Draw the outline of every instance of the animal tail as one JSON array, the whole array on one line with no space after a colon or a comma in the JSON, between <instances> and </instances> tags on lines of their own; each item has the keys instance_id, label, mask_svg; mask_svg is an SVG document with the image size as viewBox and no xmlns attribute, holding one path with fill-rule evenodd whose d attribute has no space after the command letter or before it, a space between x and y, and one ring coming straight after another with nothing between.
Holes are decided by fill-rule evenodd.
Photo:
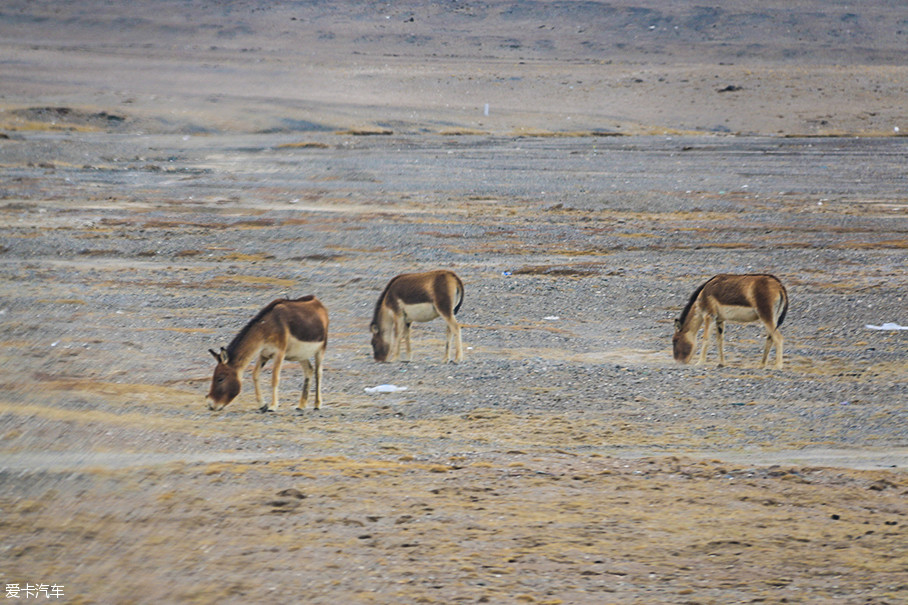
<instances>
[{"instance_id":1,"label":"animal tail","mask_svg":"<svg viewBox=\"0 0 908 605\"><path fill-rule=\"evenodd\" d=\"M460 296L460 298L455 307L453 311L455 315L458 313L462 305L464 298L464 291L465 293L464 286L462 281L458 275L457 280L457 284Z\"/></svg>"},{"instance_id":2,"label":"animal tail","mask_svg":"<svg viewBox=\"0 0 908 605\"><path fill-rule=\"evenodd\" d=\"M779 316L776 324L776 328L781 326L787 314L788 309L789 305L788 295L786 290L783 285L782 293L783 295L783 304L781 312Z\"/></svg>"}]
</instances>

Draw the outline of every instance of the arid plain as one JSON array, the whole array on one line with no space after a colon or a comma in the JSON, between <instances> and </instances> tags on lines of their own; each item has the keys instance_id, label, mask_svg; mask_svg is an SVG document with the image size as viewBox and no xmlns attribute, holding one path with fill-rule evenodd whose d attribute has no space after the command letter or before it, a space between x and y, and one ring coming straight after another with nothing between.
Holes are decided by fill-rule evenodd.
<instances>
[{"instance_id":1,"label":"arid plain","mask_svg":"<svg viewBox=\"0 0 908 605\"><path fill-rule=\"evenodd\" d=\"M906 254L908 15L897 3L723 3L603 2L289 3L4 2L0 13L0 585L57 586L65 603L794 603L895 604L908 596L906 344L908 325ZM317 294L332 316L322 410L293 411L303 372L285 365L278 412L258 414L250 383L225 411L212 414L203 403L214 362L206 350L224 346L257 310L275 298ZM770 272L783 279L791 298L782 371L759 369L762 335L755 324L728 328L728 367L717 368L714 343L706 366L675 365L670 346L674 320L695 287L718 272ZM442 323L415 326L413 362L380 365L370 359L368 324L380 289L396 273L436 267L456 270L465 282L463 363L442 365ZM364 389L387 383L407 390L371 395Z\"/></svg>"}]
</instances>

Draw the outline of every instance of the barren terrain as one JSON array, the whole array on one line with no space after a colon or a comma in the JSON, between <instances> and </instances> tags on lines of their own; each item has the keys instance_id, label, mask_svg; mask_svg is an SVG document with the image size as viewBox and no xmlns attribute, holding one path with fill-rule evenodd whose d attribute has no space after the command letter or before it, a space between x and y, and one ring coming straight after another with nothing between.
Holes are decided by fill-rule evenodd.
<instances>
[{"instance_id":1,"label":"barren terrain","mask_svg":"<svg viewBox=\"0 0 908 605\"><path fill-rule=\"evenodd\" d=\"M721 8L659 2L246 3L5 2L0 15L0 585L58 586L65 603L902 603L908 594L906 380L906 240L906 13L897 3L723 3ZM224 412L212 413L203 404L213 364L207 349L223 346L269 300L317 294L332 316L322 410L294 411L303 372L285 365L278 412L259 414L250 384ZM725 343L730 366L717 369L714 343L706 366L675 365L670 350L673 321L695 287L718 272L771 272L790 292L783 371L760 370L761 328L732 324ZM398 272L452 268L466 283L463 364L442 364L444 325L414 325L414 361L379 365L370 358L368 325L376 297ZM364 389L387 383L407 390L371 395Z\"/></svg>"}]
</instances>

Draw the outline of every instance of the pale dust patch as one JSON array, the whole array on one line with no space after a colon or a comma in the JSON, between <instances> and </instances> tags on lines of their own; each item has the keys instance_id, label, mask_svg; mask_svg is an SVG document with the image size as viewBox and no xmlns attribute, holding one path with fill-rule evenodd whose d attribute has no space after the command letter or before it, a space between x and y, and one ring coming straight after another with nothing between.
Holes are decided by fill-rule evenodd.
<instances>
[{"instance_id":1,"label":"pale dust patch","mask_svg":"<svg viewBox=\"0 0 908 605\"><path fill-rule=\"evenodd\" d=\"M71 395L78 392L98 396L115 403L122 403L126 402L157 405L171 407L181 407L196 404L200 396L196 393L170 387L144 384L102 382L78 379L51 379L26 385L32 395L40 396L41 392L56 393L62 392ZM78 421L94 421L111 422L116 424L133 423L142 424L164 419L151 417L146 414L129 412L117 413L102 412L98 410L87 410L79 411L29 403L18 403L0 400L0 410L11 413L34 415Z\"/></svg>"},{"instance_id":2,"label":"pale dust patch","mask_svg":"<svg viewBox=\"0 0 908 605\"><path fill-rule=\"evenodd\" d=\"M823 358L800 356L790 356L786 355L784 361L784 369L800 373L832 377L847 376L860 381L884 380L903 377L908 374L908 361L894 361L871 364L855 362L843 357L837 357L827 356Z\"/></svg>"},{"instance_id":3,"label":"pale dust patch","mask_svg":"<svg viewBox=\"0 0 908 605\"><path fill-rule=\"evenodd\" d=\"M90 392L108 396L123 397L146 397L171 402L177 399L186 397L188 393L182 390L154 385L135 383L123 383L105 382L80 379L58 379L54 380L41 381L41 387L53 390L60 390L68 392L79 391Z\"/></svg>"},{"instance_id":4,"label":"pale dust patch","mask_svg":"<svg viewBox=\"0 0 908 605\"><path fill-rule=\"evenodd\" d=\"M338 200L338 204L322 203L300 203L292 199L286 202L262 202L262 208L270 210L292 210L301 212L326 213L349 215L366 215L381 212L392 212L396 215L401 214L423 214L432 212L432 210L407 204L395 203L390 209L387 204L360 204L353 203L348 200Z\"/></svg>"},{"instance_id":5,"label":"pale dust patch","mask_svg":"<svg viewBox=\"0 0 908 605\"><path fill-rule=\"evenodd\" d=\"M676 365L673 360L671 350L653 351L625 348L615 349L574 355L570 360L575 362L588 363L611 364L620 364L633 366L664 367Z\"/></svg>"},{"instance_id":6,"label":"pale dust patch","mask_svg":"<svg viewBox=\"0 0 908 605\"><path fill-rule=\"evenodd\" d=\"M50 472L76 471L91 472L99 472L132 468L160 466L177 463L194 464L200 463L249 462L277 459L277 454L243 452L216 452L171 454L155 452L91 452L79 451L4 453L0 462L0 470L9 471Z\"/></svg>"},{"instance_id":7,"label":"pale dust patch","mask_svg":"<svg viewBox=\"0 0 908 605\"><path fill-rule=\"evenodd\" d=\"M237 284L264 286L293 287L296 283L295 280L257 276L241 275L231 275L227 276L217 276L208 281L209 287L219 287Z\"/></svg>"},{"instance_id":8,"label":"pale dust patch","mask_svg":"<svg viewBox=\"0 0 908 605\"><path fill-rule=\"evenodd\" d=\"M908 470L908 448L865 449L823 448L807 448L795 450L735 450L702 452L690 451L683 452L685 456L702 459L717 459L735 464L761 466L784 465L797 465L801 466L846 468L862 470L878 470L882 469L903 471Z\"/></svg>"},{"instance_id":9,"label":"pale dust patch","mask_svg":"<svg viewBox=\"0 0 908 605\"><path fill-rule=\"evenodd\" d=\"M537 358L587 364L618 364L635 366L662 367L674 365L670 351L663 352L625 348L621 348L591 352L579 353L565 349L553 348L522 348L518 349L483 349L487 353L513 359Z\"/></svg>"}]
</instances>

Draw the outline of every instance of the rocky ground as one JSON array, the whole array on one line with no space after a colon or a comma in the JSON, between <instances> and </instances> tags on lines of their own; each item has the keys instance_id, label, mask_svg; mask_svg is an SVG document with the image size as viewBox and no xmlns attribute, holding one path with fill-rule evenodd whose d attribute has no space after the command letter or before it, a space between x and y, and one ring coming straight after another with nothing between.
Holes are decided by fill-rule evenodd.
<instances>
[{"instance_id":1,"label":"rocky ground","mask_svg":"<svg viewBox=\"0 0 908 605\"><path fill-rule=\"evenodd\" d=\"M0 525L0 584L62 585L63 602L559 603L902 602L908 589L906 540L905 331L866 327L906 323L904 138L890 136L904 119L903 21L881 2L854 13L808 7L781 20L782 5L763 11L587 3L414 5L393 8L238 5L214 9L156 3L106 5L11 3L4 8L0 154ZM302 372L286 365L279 411L259 414L249 385L223 413L209 413L203 402L213 364L207 349L222 346L268 301L316 293L332 315L322 411L294 412ZM759 369L762 335L756 325L729 327L726 368L683 366L671 359L672 323L696 285L718 272L771 272L783 279L791 298L783 371ZM442 364L444 328L440 322L415 326L412 363L378 364L370 359L368 321L385 281L400 272L436 267L453 268L465 281L463 364ZM375 396L364 390L385 383L407 389Z\"/></svg>"}]
</instances>

